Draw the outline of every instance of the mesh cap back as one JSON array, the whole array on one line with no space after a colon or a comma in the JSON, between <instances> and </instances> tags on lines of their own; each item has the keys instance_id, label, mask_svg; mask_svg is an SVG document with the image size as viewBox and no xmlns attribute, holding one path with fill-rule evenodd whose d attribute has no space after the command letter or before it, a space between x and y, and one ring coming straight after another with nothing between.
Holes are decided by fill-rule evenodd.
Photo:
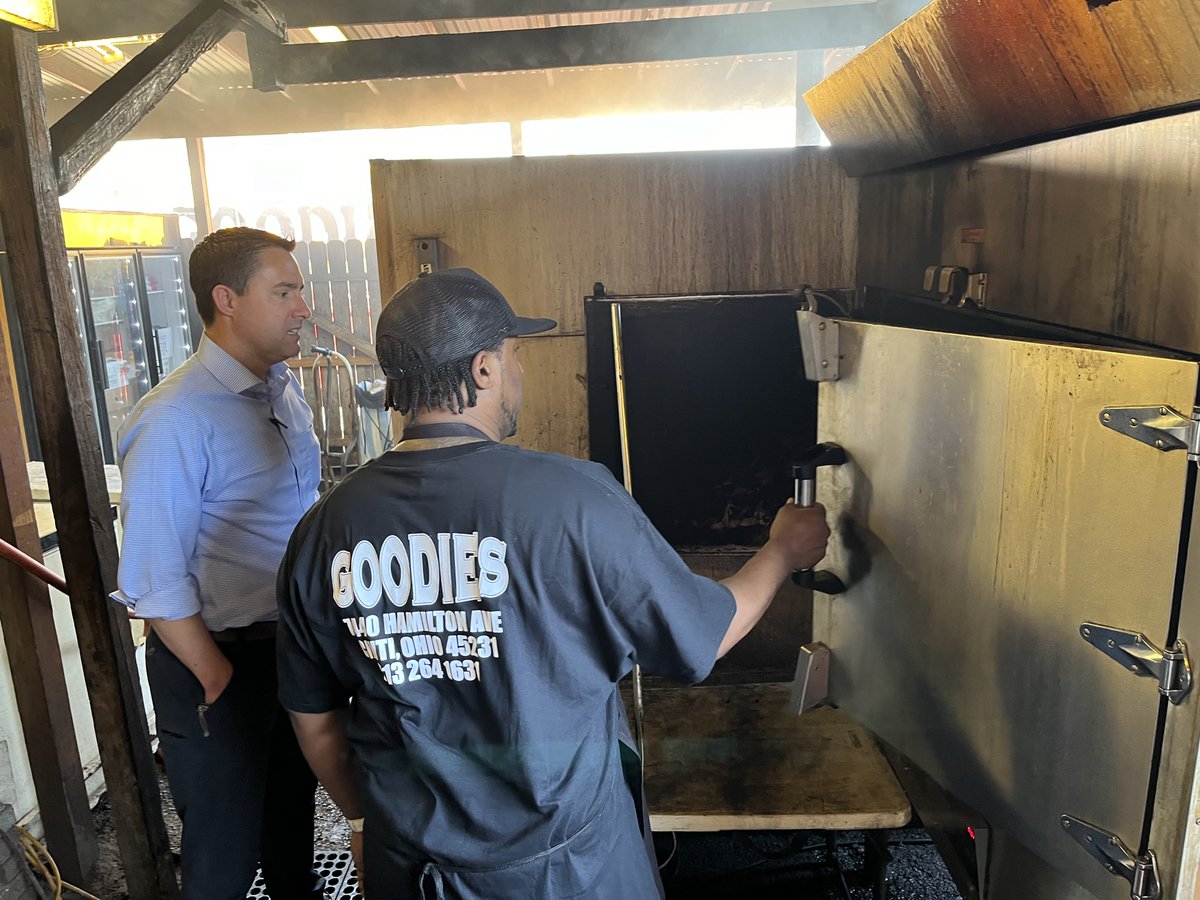
<instances>
[{"instance_id":1,"label":"mesh cap back","mask_svg":"<svg viewBox=\"0 0 1200 900\"><path fill-rule=\"evenodd\" d=\"M433 371L472 356L479 351L495 346L507 337L539 333L557 327L555 320L518 317L502 294L487 280L469 268L454 268L427 273L411 281L395 293L380 315L376 330L376 350L383 373L392 380L410 377L420 371Z\"/></svg>"}]
</instances>

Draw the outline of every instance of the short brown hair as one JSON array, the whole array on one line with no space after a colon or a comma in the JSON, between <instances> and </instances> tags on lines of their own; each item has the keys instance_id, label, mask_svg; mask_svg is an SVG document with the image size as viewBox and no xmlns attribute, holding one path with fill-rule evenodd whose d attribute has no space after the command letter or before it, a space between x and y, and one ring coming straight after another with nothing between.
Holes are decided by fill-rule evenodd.
<instances>
[{"instance_id":1,"label":"short brown hair","mask_svg":"<svg viewBox=\"0 0 1200 900\"><path fill-rule=\"evenodd\" d=\"M190 282L196 300L197 310L205 325L211 325L216 317L212 293L217 285L225 285L240 295L245 293L249 282L258 269L260 252L275 246L292 253L296 244L295 240L282 237L273 233L249 227L230 227L213 232L197 244L193 250L189 260Z\"/></svg>"}]
</instances>

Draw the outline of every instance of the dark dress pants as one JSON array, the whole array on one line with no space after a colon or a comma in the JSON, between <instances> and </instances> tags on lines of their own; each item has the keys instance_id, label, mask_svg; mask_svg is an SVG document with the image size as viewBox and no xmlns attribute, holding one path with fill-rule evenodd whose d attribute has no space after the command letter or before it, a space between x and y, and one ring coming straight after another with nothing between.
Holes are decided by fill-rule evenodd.
<instances>
[{"instance_id":1,"label":"dark dress pants","mask_svg":"<svg viewBox=\"0 0 1200 900\"><path fill-rule=\"evenodd\" d=\"M215 702L202 710L203 690L194 676L153 633L148 640L146 666L156 713L157 728L172 794L183 825L181 856L184 900L243 900L261 863L271 900L321 900L324 883L312 866L315 779L303 758L287 716L278 703L274 638L217 644L233 664L234 674L229 686Z\"/></svg>"}]
</instances>

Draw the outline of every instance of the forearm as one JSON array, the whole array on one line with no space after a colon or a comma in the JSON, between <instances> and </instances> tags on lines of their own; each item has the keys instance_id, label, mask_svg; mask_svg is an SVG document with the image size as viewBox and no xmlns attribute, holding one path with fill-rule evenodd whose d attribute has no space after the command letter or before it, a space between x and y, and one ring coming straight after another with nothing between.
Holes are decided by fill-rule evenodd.
<instances>
[{"instance_id":1,"label":"forearm","mask_svg":"<svg viewBox=\"0 0 1200 900\"><path fill-rule=\"evenodd\" d=\"M733 593L736 605L736 612L718 649L717 657L721 658L754 628L766 611L783 581L792 571L787 555L775 544L768 542L736 573L720 582Z\"/></svg>"},{"instance_id":2,"label":"forearm","mask_svg":"<svg viewBox=\"0 0 1200 900\"><path fill-rule=\"evenodd\" d=\"M199 613L182 619L172 620L157 618L149 620L154 631L171 652L193 673L205 690L206 702L211 702L223 691L232 676L232 665L216 644Z\"/></svg>"},{"instance_id":3,"label":"forearm","mask_svg":"<svg viewBox=\"0 0 1200 900\"><path fill-rule=\"evenodd\" d=\"M301 749L310 767L333 801L348 819L354 819L362 816L358 790L352 767L353 754L346 735L344 711L321 713L299 713L288 711Z\"/></svg>"}]
</instances>

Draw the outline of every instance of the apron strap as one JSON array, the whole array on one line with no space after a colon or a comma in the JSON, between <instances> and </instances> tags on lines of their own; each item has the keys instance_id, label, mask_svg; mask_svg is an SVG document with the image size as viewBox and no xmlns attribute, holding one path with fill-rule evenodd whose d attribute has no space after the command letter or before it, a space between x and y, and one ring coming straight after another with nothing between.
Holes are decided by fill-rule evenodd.
<instances>
[{"instance_id":1,"label":"apron strap","mask_svg":"<svg viewBox=\"0 0 1200 900\"><path fill-rule=\"evenodd\" d=\"M444 883L442 873L433 862L425 862L418 883L420 900L445 900ZM432 882L432 893L426 891L426 887L428 882Z\"/></svg>"}]
</instances>

